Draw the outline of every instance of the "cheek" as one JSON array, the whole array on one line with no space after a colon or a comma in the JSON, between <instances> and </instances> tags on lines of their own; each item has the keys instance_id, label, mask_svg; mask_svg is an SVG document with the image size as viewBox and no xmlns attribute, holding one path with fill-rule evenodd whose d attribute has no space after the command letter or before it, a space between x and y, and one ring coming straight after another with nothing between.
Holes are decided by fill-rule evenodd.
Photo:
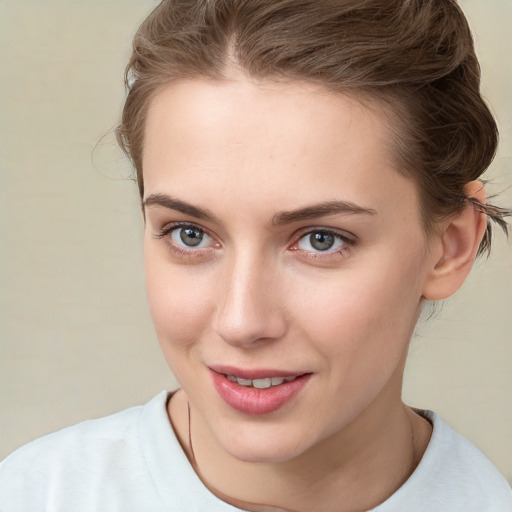
<instances>
[{"instance_id":1,"label":"cheek","mask_svg":"<svg viewBox=\"0 0 512 512\"><path fill-rule=\"evenodd\" d=\"M381 254L379 261L341 270L314 283L304 283L303 290L298 290L296 296L300 297L296 309L304 330L315 341L317 348L337 364L347 374L364 370L371 372L396 363L402 356L406 350L419 313L421 296L419 258L412 257L405 261L399 261L392 255Z\"/></svg>"},{"instance_id":2,"label":"cheek","mask_svg":"<svg viewBox=\"0 0 512 512\"><path fill-rule=\"evenodd\" d=\"M147 295L153 321L159 342L169 364L171 357L177 357L181 353L189 351L201 334L207 328L213 302L208 285L199 273L189 268L171 265L164 258L148 249L145 253L145 266Z\"/></svg>"}]
</instances>

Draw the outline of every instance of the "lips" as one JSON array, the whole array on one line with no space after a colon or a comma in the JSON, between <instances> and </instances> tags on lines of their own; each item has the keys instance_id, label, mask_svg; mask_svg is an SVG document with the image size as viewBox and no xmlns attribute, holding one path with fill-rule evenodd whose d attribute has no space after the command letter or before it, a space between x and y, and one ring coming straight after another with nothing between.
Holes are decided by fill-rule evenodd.
<instances>
[{"instance_id":1,"label":"lips","mask_svg":"<svg viewBox=\"0 0 512 512\"><path fill-rule=\"evenodd\" d=\"M278 370L243 370L230 367L216 367L210 369L214 386L219 395L229 407L243 413L253 415L267 414L276 411L292 400L306 385L312 373L299 374Z\"/></svg>"},{"instance_id":2,"label":"lips","mask_svg":"<svg viewBox=\"0 0 512 512\"><path fill-rule=\"evenodd\" d=\"M270 377L258 379L246 379L232 375L226 375L227 379L232 382L235 382L239 385L247 387L253 387L259 389L266 389L280 385L286 382L290 382L296 379L298 376L286 377Z\"/></svg>"}]
</instances>

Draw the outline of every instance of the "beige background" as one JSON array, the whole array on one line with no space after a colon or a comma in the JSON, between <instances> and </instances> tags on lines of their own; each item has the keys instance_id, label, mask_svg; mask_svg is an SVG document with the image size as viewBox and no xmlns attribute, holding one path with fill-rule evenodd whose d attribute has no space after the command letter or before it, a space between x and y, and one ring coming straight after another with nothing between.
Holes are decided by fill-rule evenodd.
<instances>
[{"instance_id":1,"label":"beige background","mask_svg":"<svg viewBox=\"0 0 512 512\"><path fill-rule=\"evenodd\" d=\"M144 401L175 383L160 353L147 310L143 281L141 237L142 229L135 186L128 178L132 170L115 146L112 135L107 135L94 150L95 143L117 122L124 94L122 75L133 32L155 2L146 0L60 1L0 0L0 314L0 458L37 436L87 418L101 416ZM492 259L478 264L459 295L447 301L436 319L420 323L406 374L405 399L415 406L434 409L450 424L477 444L512 482L512 245L499 236ZM472 24L483 65L485 93L495 109L502 131L502 147L491 172L496 192L512 185L512 33L512 1L466 0L462 2ZM512 206L511 190L502 195L502 202Z\"/></svg>"}]
</instances>

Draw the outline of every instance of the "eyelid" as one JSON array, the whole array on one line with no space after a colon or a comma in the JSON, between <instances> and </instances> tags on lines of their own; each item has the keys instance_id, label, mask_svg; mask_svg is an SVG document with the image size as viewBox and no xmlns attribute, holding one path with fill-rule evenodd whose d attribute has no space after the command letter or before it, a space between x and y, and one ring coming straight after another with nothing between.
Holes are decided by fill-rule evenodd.
<instances>
[{"instance_id":1,"label":"eyelid","mask_svg":"<svg viewBox=\"0 0 512 512\"><path fill-rule=\"evenodd\" d=\"M322 226L316 226L312 227L303 228L295 233L293 237L293 244L295 244L301 239L305 236L309 235L316 232L321 232L333 235L341 238L348 243L355 245L358 241L358 237L355 235L349 232L335 228L328 227Z\"/></svg>"},{"instance_id":2,"label":"eyelid","mask_svg":"<svg viewBox=\"0 0 512 512\"><path fill-rule=\"evenodd\" d=\"M209 230L202 226L198 224L192 222L180 221L165 224L163 227L158 230L159 232L155 234L155 237L162 238L169 234L173 231L180 228L190 228L198 230L203 232L213 239L217 239Z\"/></svg>"},{"instance_id":3,"label":"eyelid","mask_svg":"<svg viewBox=\"0 0 512 512\"><path fill-rule=\"evenodd\" d=\"M343 258L348 257L350 253L358 243L358 238L351 233L349 235L346 231L342 231L335 228L317 227L309 227L303 229L296 233L291 244L288 249L297 253L302 258L313 262L324 263L328 263L331 261L338 261ZM299 248L298 245L303 238L316 232L320 232L329 234L343 241L342 245L334 249L323 251L308 250Z\"/></svg>"},{"instance_id":4,"label":"eyelid","mask_svg":"<svg viewBox=\"0 0 512 512\"><path fill-rule=\"evenodd\" d=\"M358 237L352 233L336 228L321 226L309 226L300 229L293 234L291 244L288 245L288 250L298 251L312 255L310 257L327 259L331 257L339 256L341 252L345 252L353 248L358 242ZM181 255L196 256L211 250L221 247L217 236L210 232L210 230L194 222L184 221L178 221L165 224L154 236L158 239L164 239L170 248ZM297 245L301 239L316 232L320 232L332 235L344 242L343 246L337 248L333 250L319 251L310 251L298 248ZM178 245L170 239L171 232L180 228L189 228L196 229L203 232L212 239L213 243L210 246L197 248Z\"/></svg>"},{"instance_id":5,"label":"eyelid","mask_svg":"<svg viewBox=\"0 0 512 512\"><path fill-rule=\"evenodd\" d=\"M217 241L217 237L207 229L197 223L184 221L178 221L165 224L155 235L155 238L165 240L166 244L173 250L181 255L186 254L192 256L220 247L220 243ZM198 230L206 234L213 242L213 244L207 247L188 247L185 245L178 245L170 239L173 231L181 228L189 228Z\"/></svg>"}]
</instances>

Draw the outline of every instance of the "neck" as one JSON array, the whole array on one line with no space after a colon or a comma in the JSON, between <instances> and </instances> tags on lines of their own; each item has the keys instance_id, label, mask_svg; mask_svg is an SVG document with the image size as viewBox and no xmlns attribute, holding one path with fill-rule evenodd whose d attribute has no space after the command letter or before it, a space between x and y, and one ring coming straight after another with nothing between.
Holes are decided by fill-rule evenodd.
<instances>
[{"instance_id":1,"label":"neck","mask_svg":"<svg viewBox=\"0 0 512 512\"><path fill-rule=\"evenodd\" d=\"M355 420L342 431L318 444L292 460L276 463L249 463L240 461L232 457L218 444L192 407L189 418L188 400L184 392L178 392L170 403L170 416L181 443L196 471L206 486L221 499L244 510L287 511L298 512L316 510L324 512L361 511L373 508L384 501L400 487L412 473L419 462L430 438L431 428L427 421L414 413L399 400L391 404L385 400L377 400Z\"/></svg>"}]
</instances>

